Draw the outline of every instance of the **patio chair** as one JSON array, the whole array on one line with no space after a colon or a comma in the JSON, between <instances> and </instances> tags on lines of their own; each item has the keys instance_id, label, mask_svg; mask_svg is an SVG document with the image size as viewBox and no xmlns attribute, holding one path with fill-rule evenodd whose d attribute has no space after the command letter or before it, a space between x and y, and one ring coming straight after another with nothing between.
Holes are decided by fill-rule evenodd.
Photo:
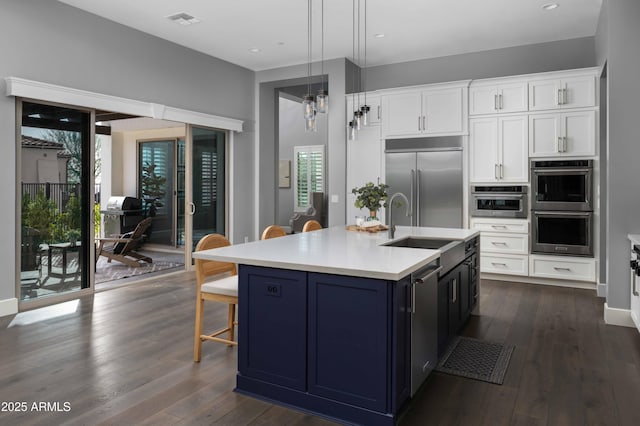
<instances>
[{"instance_id":1,"label":"patio chair","mask_svg":"<svg viewBox=\"0 0 640 426\"><path fill-rule=\"evenodd\" d=\"M113 259L132 267L137 267L141 266L140 260L148 263L152 263L152 258L141 254L136 251L139 248L145 237L145 233L151 224L152 218L149 217L142 220L132 232L115 237L100 238L97 253L97 257L102 256L106 257L109 264Z\"/></svg>"}]
</instances>

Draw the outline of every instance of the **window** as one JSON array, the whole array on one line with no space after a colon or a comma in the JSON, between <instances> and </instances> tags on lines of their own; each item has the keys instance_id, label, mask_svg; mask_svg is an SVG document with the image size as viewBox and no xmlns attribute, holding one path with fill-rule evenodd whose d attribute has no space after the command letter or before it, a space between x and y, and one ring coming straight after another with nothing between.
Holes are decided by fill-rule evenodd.
<instances>
[{"instance_id":1,"label":"window","mask_svg":"<svg viewBox=\"0 0 640 426\"><path fill-rule=\"evenodd\" d=\"M303 211L309 208L312 192L324 192L324 145L317 145L313 146L294 146L294 211Z\"/></svg>"}]
</instances>

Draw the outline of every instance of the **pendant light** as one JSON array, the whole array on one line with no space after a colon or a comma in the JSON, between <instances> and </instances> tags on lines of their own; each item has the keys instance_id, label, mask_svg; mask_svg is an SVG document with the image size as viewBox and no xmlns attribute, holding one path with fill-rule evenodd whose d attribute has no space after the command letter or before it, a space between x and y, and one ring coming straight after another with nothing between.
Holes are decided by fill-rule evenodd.
<instances>
[{"instance_id":1,"label":"pendant light","mask_svg":"<svg viewBox=\"0 0 640 426\"><path fill-rule=\"evenodd\" d=\"M324 80L324 0L321 0L321 83L322 81L321 88L318 92L316 97L317 105L317 111L320 113L326 113L328 110L328 95L325 89Z\"/></svg>"},{"instance_id":2,"label":"pendant light","mask_svg":"<svg viewBox=\"0 0 640 426\"><path fill-rule=\"evenodd\" d=\"M352 119L348 124L347 129L348 127L348 140L352 140L352 141L357 139L357 130L359 130L359 109L357 109L358 105L356 102L355 91L356 87L355 83L355 79L356 71L354 66L352 73L352 105L356 110ZM356 48L355 50L356 42L356 0L352 0L352 13L353 11L352 20L352 57L355 65L356 59Z\"/></svg>"},{"instance_id":3,"label":"pendant light","mask_svg":"<svg viewBox=\"0 0 640 426\"><path fill-rule=\"evenodd\" d=\"M305 120L305 131L315 131L315 122L316 110L315 99L311 92L312 51L312 7L311 0L307 0L308 6L308 14L307 18L308 28L308 53L307 76L307 93L303 98L302 104L303 108L303 116Z\"/></svg>"}]
</instances>

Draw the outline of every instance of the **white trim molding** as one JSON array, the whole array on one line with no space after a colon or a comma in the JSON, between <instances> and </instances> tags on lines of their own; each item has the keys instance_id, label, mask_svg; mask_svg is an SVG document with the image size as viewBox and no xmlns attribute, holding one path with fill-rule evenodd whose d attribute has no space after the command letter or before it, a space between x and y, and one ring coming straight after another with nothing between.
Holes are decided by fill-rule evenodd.
<instances>
[{"instance_id":1,"label":"white trim molding","mask_svg":"<svg viewBox=\"0 0 640 426\"><path fill-rule=\"evenodd\" d=\"M243 121L235 119L167 106L160 104L140 101L93 92L14 77L5 77L6 89L6 95L66 104L95 109L100 109L133 115L182 122L195 125L210 127L239 132L243 131Z\"/></svg>"},{"instance_id":2,"label":"white trim molding","mask_svg":"<svg viewBox=\"0 0 640 426\"><path fill-rule=\"evenodd\" d=\"M636 328L631 316L631 311L627 309L610 308L606 302L604 304L604 320L606 324L613 325Z\"/></svg>"},{"instance_id":3,"label":"white trim molding","mask_svg":"<svg viewBox=\"0 0 640 426\"><path fill-rule=\"evenodd\" d=\"M18 312L18 300L19 299L15 298L0 300L0 317L17 314Z\"/></svg>"}]
</instances>

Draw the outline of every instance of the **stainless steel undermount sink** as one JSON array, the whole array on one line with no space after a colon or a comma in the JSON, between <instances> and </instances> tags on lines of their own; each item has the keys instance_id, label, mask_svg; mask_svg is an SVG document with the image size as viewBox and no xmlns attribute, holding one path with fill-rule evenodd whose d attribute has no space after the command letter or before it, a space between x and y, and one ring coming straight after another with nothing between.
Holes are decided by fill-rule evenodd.
<instances>
[{"instance_id":1,"label":"stainless steel undermount sink","mask_svg":"<svg viewBox=\"0 0 640 426\"><path fill-rule=\"evenodd\" d=\"M465 246L464 241L460 240L440 239L425 237L416 237L411 236L395 240L382 244L383 246L412 248L440 250L440 264L443 268L440 274L441 277L458 264L464 260L465 250Z\"/></svg>"},{"instance_id":2,"label":"stainless steel undermount sink","mask_svg":"<svg viewBox=\"0 0 640 426\"><path fill-rule=\"evenodd\" d=\"M401 239L382 244L386 246L430 249L446 250L445 246L452 243L458 243L461 241L442 239L425 238L417 237L406 237Z\"/></svg>"}]
</instances>

